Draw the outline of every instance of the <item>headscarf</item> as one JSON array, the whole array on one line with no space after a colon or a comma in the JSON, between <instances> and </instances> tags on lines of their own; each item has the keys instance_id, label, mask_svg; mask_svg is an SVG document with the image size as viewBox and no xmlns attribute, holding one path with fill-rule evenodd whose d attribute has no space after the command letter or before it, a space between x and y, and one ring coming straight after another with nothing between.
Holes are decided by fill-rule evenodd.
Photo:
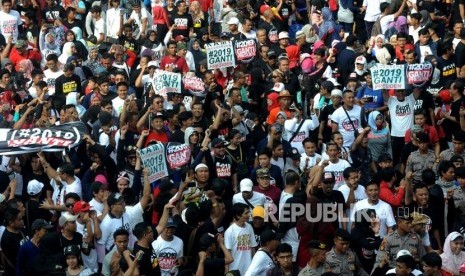
<instances>
[{"instance_id":1,"label":"headscarf","mask_svg":"<svg viewBox=\"0 0 465 276\"><path fill-rule=\"evenodd\" d=\"M422 17L421 22L421 26L423 27L430 23L431 23L431 19L428 11L426 10L421 10L420 13Z\"/></svg>"},{"instance_id":2,"label":"headscarf","mask_svg":"<svg viewBox=\"0 0 465 276\"><path fill-rule=\"evenodd\" d=\"M394 21L389 24L389 28L394 28L396 29L398 33L403 32L408 33L408 26L407 17L401 15Z\"/></svg>"},{"instance_id":3,"label":"headscarf","mask_svg":"<svg viewBox=\"0 0 465 276\"><path fill-rule=\"evenodd\" d=\"M27 59L24 59L18 62L20 68L20 66L25 68L25 72L22 72L23 76L28 79L31 80L32 80L32 78L31 73L34 68L32 63L31 60Z\"/></svg>"},{"instance_id":4,"label":"headscarf","mask_svg":"<svg viewBox=\"0 0 465 276\"><path fill-rule=\"evenodd\" d=\"M312 44L319 40L319 36L318 36L315 31L313 36L310 35L310 30L315 30L311 24L307 24L303 26L302 30L304 33L306 37L306 42L310 44Z\"/></svg>"},{"instance_id":5,"label":"headscarf","mask_svg":"<svg viewBox=\"0 0 465 276\"><path fill-rule=\"evenodd\" d=\"M278 98L279 94L275 92L271 92L267 97L267 103L268 103L267 107L268 111L271 111L273 108L278 107L280 106L279 102L277 98Z\"/></svg>"},{"instance_id":6,"label":"headscarf","mask_svg":"<svg viewBox=\"0 0 465 276\"><path fill-rule=\"evenodd\" d=\"M184 140L186 145L190 146L190 140L189 142L190 135L191 137L193 133L196 132L195 128L191 127L187 127L185 131Z\"/></svg>"},{"instance_id":7,"label":"headscarf","mask_svg":"<svg viewBox=\"0 0 465 276\"><path fill-rule=\"evenodd\" d=\"M78 27L74 27L70 30L74 33L75 37L75 41L78 41L82 43L87 50L87 44L85 40L83 39L82 34L82 30Z\"/></svg>"},{"instance_id":8,"label":"headscarf","mask_svg":"<svg viewBox=\"0 0 465 276\"><path fill-rule=\"evenodd\" d=\"M368 124L371 130L372 135L373 134L376 134L376 136L383 135L387 135L389 131L387 127L385 127L385 119L384 115L380 113L381 112L374 110L376 111L371 112L368 117ZM383 124L380 129L376 124L376 118L379 116L377 115L381 115L383 120Z\"/></svg>"},{"instance_id":9,"label":"headscarf","mask_svg":"<svg viewBox=\"0 0 465 276\"><path fill-rule=\"evenodd\" d=\"M465 262L465 252L462 251L457 255L454 254L451 249L451 242L459 237L464 238L459 232L451 232L447 237L445 241L443 249L443 253L440 255L442 260L442 267L449 272L453 274L460 274L459 269L462 263Z\"/></svg>"},{"instance_id":10,"label":"headscarf","mask_svg":"<svg viewBox=\"0 0 465 276\"><path fill-rule=\"evenodd\" d=\"M99 60L100 58L100 54L99 52L96 59L92 59L91 56L92 51L97 51L98 53L98 48L96 47L90 47L89 49L89 53L88 58L87 60L83 62L83 66L85 66L89 68L95 76L105 71L106 70L101 64Z\"/></svg>"},{"instance_id":11,"label":"headscarf","mask_svg":"<svg viewBox=\"0 0 465 276\"><path fill-rule=\"evenodd\" d=\"M72 55L71 48L73 46L75 46L74 42L66 42L63 47L63 51L61 55L60 55L58 59L61 64L66 64L67 59Z\"/></svg>"},{"instance_id":12,"label":"headscarf","mask_svg":"<svg viewBox=\"0 0 465 276\"><path fill-rule=\"evenodd\" d=\"M391 56L388 49L384 47L377 51L376 52L376 58L380 64L386 65L390 63L391 59Z\"/></svg>"},{"instance_id":13,"label":"headscarf","mask_svg":"<svg viewBox=\"0 0 465 276\"><path fill-rule=\"evenodd\" d=\"M335 24L331 10L328 8L326 7L322 9L322 16L324 21L323 22L319 28L319 37L321 38L325 37L328 33L330 33L335 30L334 29L336 24Z\"/></svg>"},{"instance_id":14,"label":"headscarf","mask_svg":"<svg viewBox=\"0 0 465 276\"><path fill-rule=\"evenodd\" d=\"M362 76L364 73L368 71L367 66L367 62L366 58L362 55L357 57L354 63L355 67L355 72L358 76ZM363 63L363 67L364 66L362 70L358 70L357 67L357 63Z\"/></svg>"}]
</instances>

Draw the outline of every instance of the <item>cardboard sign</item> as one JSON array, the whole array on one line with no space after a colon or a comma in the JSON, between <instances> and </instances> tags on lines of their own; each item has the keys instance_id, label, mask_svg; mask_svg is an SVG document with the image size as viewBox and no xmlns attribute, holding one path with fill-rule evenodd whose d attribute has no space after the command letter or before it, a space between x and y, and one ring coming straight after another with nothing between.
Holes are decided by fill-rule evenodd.
<instances>
[{"instance_id":1,"label":"cardboard sign","mask_svg":"<svg viewBox=\"0 0 465 276\"><path fill-rule=\"evenodd\" d=\"M172 169L179 169L190 162L191 152L189 145L172 142L171 142L167 144L166 153L167 163L169 164L169 168Z\"/></svg>"},{"instance_id":2,"label":"cardboard sign","mask_svg":"<svg viewBox=\"0 0 465 276\"><path fill-rule=\"evenodd\" d=\"M187 76L187 75L183 77L183 79L184 89L190 92L192 95L200 97L205 97L206 94L205 89L205 85L202 79L195 76Z\"/></svg>"},{"instance_id":3,"label":"cardboard sign","mask_svg":"<svg viewBox=\"0 0 465 276\"><path fill-rule=\"evenodd\" d=\"M236 65L234 55L233 46L231 41L224 41L220 42L210 43L206 45L207 57L207 66L209 70L218 69L229 67L233 67Z\"/></svg>"},{"instance_id":4,"label":"cardboard sign","mask_svg":"<svg viewBox=\"0 0 465 276\"><path fill-rule=\"evenodd\" d=\"M164 177L168 176L168 170L166 165L165 150L163 144L155 144L140 150L141 159L144 166L150 170L149 176L149 180L151 183L155 181Z\"/></svg>"},{"instance_id":5,"label":"cardboard sign","mask_svg":"<svg viewBox=\"0 0 465 276\"><path fill-rule=\"evenodd\" d=\"M423 62L425 63L417 64L408 64L407 67L407 80L408 84L410 84L416 87L421 87L429 81L432 75L433 71L433 65L429 62Z\"/></svg>"},{"instance_id":6,"label":"cardboard sign","mask_svg":"<svg viewBox=\"0 0 465 276\"><path fill-rule=\"evenodd\" d=\"M405 89L405 80L404 65L386 65L378 64L371 68L371 73L373 85L373 90L384 89Z\"/></svg>"},{"instance_id":7,"label":"cardboard sign","mask_svg":"<svg viewBox=\"0 0 465 276\"><path fill-rule=\"evenodd\" d=\"M156 70L153 79L153 85L155 93L162 96L166 98L168 93L181 93L181 74L162 70Z\"/></svg>"},{"instance_id":8,"label":"cardboard sign","mask_svg":"<svg viewBox=\"0 0 465 276\"><path fill-rule=\"evenodd\" d=\"M248 39L250 40L244 40L236 41L235 44L235 53L238 61L239 61L243 63L249 63L255 59L257 49L256 42L256 41L252 39Z\"/></svg>"}]
</instances>

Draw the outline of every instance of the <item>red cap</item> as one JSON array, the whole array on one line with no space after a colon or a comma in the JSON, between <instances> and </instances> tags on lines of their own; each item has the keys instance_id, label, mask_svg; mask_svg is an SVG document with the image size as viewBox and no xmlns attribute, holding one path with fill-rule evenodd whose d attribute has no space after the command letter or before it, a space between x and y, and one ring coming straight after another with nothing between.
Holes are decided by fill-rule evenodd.
<instances>
[{"instance_id":1,"label":"red cap","mask_svg":"<svg viewBox=\"0 0 465 276\"><path fill-rule=\"evenodd\" d=\"M260 8L260 14L263 15L266 10L270 9L270 6L266 5L262 5Z\"/></svg>"},{"instance_id":2,"label":"red cap","mask_svg":"<svg viewBox=\"0 0 465 276\"><path fill-rule=\"evenodd\" d=\"M81 201L76 202L73 207L73 212L76 214L82 212L88 212L90 210L91 206L86 202L81 200Z\"/></svg>"}]
</instances>

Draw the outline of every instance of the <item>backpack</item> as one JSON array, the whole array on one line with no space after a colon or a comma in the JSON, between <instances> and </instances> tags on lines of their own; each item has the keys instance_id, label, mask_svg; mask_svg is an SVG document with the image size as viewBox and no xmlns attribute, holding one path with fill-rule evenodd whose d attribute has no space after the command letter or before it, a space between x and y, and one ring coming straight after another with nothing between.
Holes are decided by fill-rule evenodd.
<instances>
[{"instance_id":1,"label":"backpack","mask_svg":"<svg viewBox=\"0 0 465 276\"><path fill-rule=\"evenodd\" d=\"M381 26L380 21L383 16L379 16L377 20L375 22L372 29L371 36L374 37L379 36L377 35L382 34L382 30Z\"/></svg>"}]
</instances>

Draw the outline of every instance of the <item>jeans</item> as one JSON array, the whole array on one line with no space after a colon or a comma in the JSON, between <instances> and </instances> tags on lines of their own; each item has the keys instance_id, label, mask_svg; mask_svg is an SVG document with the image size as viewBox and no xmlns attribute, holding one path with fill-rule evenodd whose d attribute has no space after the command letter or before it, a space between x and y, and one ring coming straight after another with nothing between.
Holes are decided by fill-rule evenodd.
<instances>
[{"instance_id":1,"label":"jeans","mask_svg":"<svg viewBox=\"0 0 465 276\"><path fill-rule=\"evenodd\" d=\"M374 26L375 22L365 21L367 35L367 39L370 39L373 26Z\"/></svg>"}]
</instances>

